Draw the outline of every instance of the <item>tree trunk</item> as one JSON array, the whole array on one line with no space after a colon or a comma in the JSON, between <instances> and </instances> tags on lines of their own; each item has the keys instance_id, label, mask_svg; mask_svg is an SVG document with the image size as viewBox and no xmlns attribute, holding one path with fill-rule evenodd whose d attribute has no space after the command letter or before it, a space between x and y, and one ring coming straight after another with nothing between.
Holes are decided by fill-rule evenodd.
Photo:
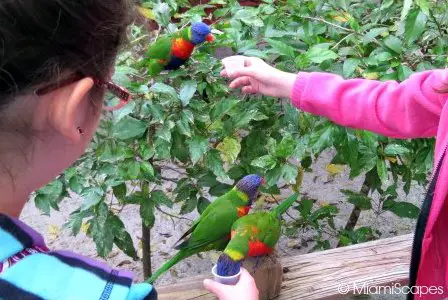
<instances>
[{"instance_id":1,"label":"tree trunk","mask_svg":"<svg viewBox=\"0 0 448 300\"><path fill-rule=\"evenodd\" d=\"M150 230L152 229L146 226L142 223L142 244L143 260L142 258L143 265L143 269L144 277L145 279L149 278L152 274L151 257L150 235Z\"/></svg>"},{"instance_id":2,"label":"tree trunk","mask_svg":"<svg viewBox=\"0 0 448 300\"><path fill-rule=\"evenodd\" d=\"M346 225L344 229L348 231L350 231L354 229L357 223L360 216L361 210L359 207L355 206L352 211ZM370 190L370 188L367 183L367 177L364 181L360 191L363 194L367 196ZM337 247L341 247L341 243L339 240Z\"/></svg>"}]
</instances>

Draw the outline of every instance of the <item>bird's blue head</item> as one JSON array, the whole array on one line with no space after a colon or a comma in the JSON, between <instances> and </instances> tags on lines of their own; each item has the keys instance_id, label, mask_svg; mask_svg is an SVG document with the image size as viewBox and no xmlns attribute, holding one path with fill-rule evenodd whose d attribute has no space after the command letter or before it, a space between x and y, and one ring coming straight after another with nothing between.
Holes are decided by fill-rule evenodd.
<instances>
[{"instance_id":1,"label":"bird's blue head","mask_svg":"<svg viewBox=\"0 0 448 300\"><path fill-rule=\"evenodd\" d=\"M231 276L233 276L239 273L242 263L242 261L233 261L229 256L224 253L220 255L220 256L217 263L217 275L226 277Z\"/></svg>"},{"instance_id":2,"label":"bird's blue head","mask_svg":"<svg viewBox=\"0 0 448 300\"><path fill-rule=\"evenodd\" d=\"M256 200L258 192L258 189L261 185L266 183L264 178L260 176L255 174L250 174L252 175L247 175L241 179L237 182L236 187L238 190L243 192L247 195L248 195L250 201L250 205L252 202Z\"/></svg>"},{"instance_id":3,"label":"bird's blue head","mask_svg":"<svg viewBox=\"0 0 448 300\"><path fill-rule=\"evenodd\" d=\"M191 37L190 41L195 45L197 45L202 43L206 41L211 42L214 40L214 37L211 33L211 31L210 27L206 24L202 22L197 22L192 24L191 29Z\"/></svg>"}]
</instances>

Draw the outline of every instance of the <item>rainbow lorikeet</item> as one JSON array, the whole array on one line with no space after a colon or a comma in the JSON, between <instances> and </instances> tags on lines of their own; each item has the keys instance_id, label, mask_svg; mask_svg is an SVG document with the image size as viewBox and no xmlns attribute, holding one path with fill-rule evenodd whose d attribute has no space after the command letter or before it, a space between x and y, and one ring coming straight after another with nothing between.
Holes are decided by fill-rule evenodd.
<instances>
[{"instance_id":1,"label":"rainbow lorikeet","mask_svg":"<svg viewBox=\"0 0 448 300\"><path fill-rule=\"evenodd\" d=\"M249 211L252 204L256 199L258 195L258 188L266 182L263 177L253 174L244 177L229 191L215 200L205 209L200 217L194 223L188 231L184 233L176 244L175 249L180 250L177 254L159 268L146 282L152 283L163 273L183 259L198 253L211 250L223 250L230 239L230 231L233 223L239 218L246 215ZM182 239L184 241L179 244Z\"/></svg>"},{"instance_id":2,"label":"rainbow lorikeet","mask_svg":"<svg viewBox=\"0 0 448 300\"><path fill-rule=\"evenodd\" d=\"M177 69L185 63L190 57L195 47L196 46L206 41L211 42L214 40L210 27L206 24L202 22L198 22L179 31L174 34L161 37L154 43L149 48L146 53L147 60L146 60L149 73L152 76L158 75L163 70L173 70Z\"/></svg>"},{"instance_id":3,"label":"rainbow lorikeet","mask_svg":"<svg viewBox=\"0 0 448 300\"><path fill-rule=\"evenodd\" d=\"M270 254L274 249L280 237L281 231L281 217L298 198L298 194L296 193L286 199L285 201L269 212L257 212L243 217L237 220L233 225L231 231L231 239L225 249L223 254L219 258L217 264L217 273L221 276L232 276L238 273L243 260L247 257L255 257Z\"/></svg>"}]
</instances>

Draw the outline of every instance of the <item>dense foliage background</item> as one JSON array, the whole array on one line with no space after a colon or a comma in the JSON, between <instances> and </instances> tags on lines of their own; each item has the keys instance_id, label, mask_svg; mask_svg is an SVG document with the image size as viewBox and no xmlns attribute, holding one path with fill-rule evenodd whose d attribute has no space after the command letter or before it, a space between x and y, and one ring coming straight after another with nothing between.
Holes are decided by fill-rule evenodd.
<instances>
[{"instance_id":1,"label":"dense foliage background","mask_svg":"<svg viewBox=\"0 0 448 300\"><path fill-rule=\"evenodd\" d=\"M117 214L125 205L139 205L147 239L156 215L176 203L181 203L180 215L197 209L200 213L208 204L211 196L219 196L229 189L233 181L248 173L260 173L269 181L262 198L278 195L281 187L299 190L303 173L308 171L312 161L324 150L332 148L336 153L327 171L337 173L340 165L348 165L351 178L366 176L360 191L343 190L348 202L353 203L353 211L345 227L336 227L333 220L339 209L332 205L321 206L304 197L296 208L301 217L287 223L285 234L293 234L297 229L312 228L316 230L315 249L330 248L328 231L344 245L361 242L379 237L378 231L371 227L355 227L361 210L371 210L378 215L388 210L402 218L416 218L420 210L414 205L396 198L399 186L409 193L411 184L425 185L433 162L433 140L394 140L368 132L340 127L324 119L298 111L286 101L266 97L246 96L228 90L226 81L219 76L221 65L218 56L226 49L241 54L260 57L286 71L322 71L336 73L348 78L362 78L384 80L404 80L414 72L446 67L448 48L448 5L446 1L418 0L397 1L303 0L280 1L266 0L253 7L240 6L238 1L217 0L190 7L190 2L169 0L164 2L144 1L138 5L139 22L130 29L130 45L118 57L114 80L134 93L134 101L121 110L105 116L89 150L76 164L53 182L35 194L35 203L45 214L58 207L58 201L74 192L84 199L80 208L72 213L68 225L76 236L82 227L95 242L99 256L107 256L114 244L130 256L136 258L135 246ZM217 36L216 42L199 47L185 68L152 78L140 67L146 47L160 35L169 34L192 21L200 19L210 20ZM163 182L174 180L161 175L166 168L177 170L176 189L164 190ZM380 193L379 201L372 200L373 193Z\"/></svg>"}]
</instances>

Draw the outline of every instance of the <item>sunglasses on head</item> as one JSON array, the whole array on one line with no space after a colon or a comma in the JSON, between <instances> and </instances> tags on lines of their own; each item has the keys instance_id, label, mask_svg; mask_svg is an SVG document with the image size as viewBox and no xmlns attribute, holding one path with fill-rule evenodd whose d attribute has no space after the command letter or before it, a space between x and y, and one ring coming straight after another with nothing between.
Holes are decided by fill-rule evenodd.
<instances>
[{"instance_id":1,"label":"sunglasses on head","mask_svg":"<svg viewBox=\"0 0 448 300\"><path fill-rule=\"evenodd\" d=\"M127 104L132 98L130 93L124 88L116 84L111 81L105 81L94 79L95 84L97 87L105 89L106 91L104 102L104 109L110 111L117 110L121 108ZM56 83L47 85L34 91L37 96L42 96L62 87L73 83L80 80L87 76L80 74L75 74L65 79L61 80Z\"/></svg>"}]
</instances>

